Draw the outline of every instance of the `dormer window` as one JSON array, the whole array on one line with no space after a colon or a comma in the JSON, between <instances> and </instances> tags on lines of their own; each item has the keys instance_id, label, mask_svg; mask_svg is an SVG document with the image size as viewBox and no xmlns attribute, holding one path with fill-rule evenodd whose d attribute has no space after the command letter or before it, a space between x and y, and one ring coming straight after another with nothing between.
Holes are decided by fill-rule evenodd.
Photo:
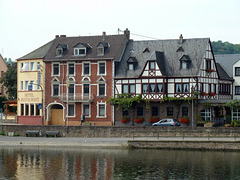
<instances>
[{"instance_id":1,"label":"dormer window","mask_svg":"<svg viewBox=\"0 0 240 180\"><path fill-rule=\"evenodd\" d=\"M128 66L128 70L134 70L136 66L136 65L138 62L136 58L134 57L129 57L129 59L127 61Z\"/></svg>"},{"instance_id":2,"label":"dormer window","mask_svg":"<svg viewBox=\"0 0 240 180\"><path fill-rule=\"evenodd\" d=\"M75 46L74 47L74 55L77 56L83 56L87 55L87 54L92 47L87 43L80 43Z\"/></svg>"},{"instance_id":3,"label":"dormer window","mask_svg":"<svg viewBox=\"0 0 240 180\"><path fill-rule=\"evenodd\" d=\"M180 60L180 69L188 69L190 65L191 61L188 55L183 55L181 59Z\"/></svg>"},{"instance_id":4,"label":"dormer window","mask_svg":"<svg viewBox=\"0 0 240 180\"><path fill-rule=\"evenodd\" d=\"M63 56L67 51L67 45L65 44L59 44L56 48L56 56Z\"/></svg>"},{"instance_id":5,"label":"dormer window","mask_svg":"<svg viewBox=\"0 0 240 180\"><path fill-rule=\"evenodd\" d=\"M100 42L97 47L97 55L99 56L103 56L107 51L110 46L109 43L105 42Z\"/></svg>"}]
</instances>

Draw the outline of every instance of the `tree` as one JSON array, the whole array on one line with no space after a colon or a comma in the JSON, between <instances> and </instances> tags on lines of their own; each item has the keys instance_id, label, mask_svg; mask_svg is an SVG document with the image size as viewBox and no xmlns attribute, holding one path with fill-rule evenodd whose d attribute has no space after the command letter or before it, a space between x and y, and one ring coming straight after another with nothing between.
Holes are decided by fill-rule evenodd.
<instances>
[{"instance_id":1,"label":"tree","mask_svg":"<svg viewBox=\"0 0 240 180\"><path fill-rule=\"evenodd\" d=\"M232 44L228 42L223 42L220 40L216 41L218 42L213 41L212 44L212 46L214 54L239 54L240 52L240 44Z\"/></svg>"},{"instance_id":2,"label":"tree","mask_svg":"<svg viewBox=\"0 0 240 180\"><path fill-rule=\"evenodd\" d=\"M0 83L4 84L3 85L7 90L8 95L9 99L16 99L17 97L17 63L15 63L11 66L8 66L8 70L4 73L2 78L0 82Z\"/></svg>"}]
</instances>

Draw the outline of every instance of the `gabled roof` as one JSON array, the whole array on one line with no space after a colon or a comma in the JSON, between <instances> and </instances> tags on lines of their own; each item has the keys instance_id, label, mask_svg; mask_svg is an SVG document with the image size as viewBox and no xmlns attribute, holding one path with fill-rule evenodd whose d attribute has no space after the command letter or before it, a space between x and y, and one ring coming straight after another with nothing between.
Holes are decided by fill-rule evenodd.
<instances>
[{"instance_id":1,"label":"gabled roof","mask_svg":"<svg viewBox=\"0 0 240 180\"><path fill-rule=\"evenodd\" d=\"M71 61L76 60L81 60L102 59L110 59L119 60L122 53L123 49L126 45L127 40L128 42L128 38L125 34L122 34L118 35L105 35L104 38L104 42L102 36L89 36L67 37L56 37L53 42L53 45L48 52L45 58L44 59L45 62L50 61L67 61L71 59ZM78 46L76 45L81 45L92 49L85 56L74 56L74 48ZM68 50L64 56L60 57L56 57L56 48L58 44L65 44L68 46ZM108 50L103 56L99 57L97 53L98 46L100 43L104 45L110 44L111 46Z\"/></svg>"},{"instance_id":2,"label":"gabled roof","mask_svg":"<svg viewBox=\"0 0 240 180\"><path fill-rule=\"evenodd\" d=\"M215 55L215 61L220 64L221 64L221 65L225 71L229 74L230 77L233 77L233 66L236 62L240 60L240 54L224 54L220 55Z\"/></svg>"},{"instance_id":3,"label":"gabled roof","mask_svg":"<svg viewBox=\"0 0 240 180\"><path fill-rule=\"evenodd\" d=\"M163 76L191 76L198 75L200 68L202 62L207 48L210 41L210 38L197 38L195 39L184 39L183 43L180 43L178 39L170 40L162 40L140 41L129 41L124 54L121 60L121 62L117 62L115 73L115 78L137 78L140 76L147 61L152 60L156 60L159 66ZM126 62L130 56L134 56L138 61L138 66L136 66L134 71L128 71L127 64ZM183 57L184 54L186 58L191 60L191 66L187 69L181 69L179 60ZM180 46L185 51L180 51L176 52L176 51ZM143 53L146 48L151 52L148 53ZM134 50L134 53L131 53L132 50Z\"/></svg>"},{"instance_id":4,"label":"gabled roof","mask_svg":"<svg viewBox=\"0 0 240 180\"><path fill-rule=\"evenodd\" d=\"M26 55L16 60L34 59L41 59L45 57L51 47L52 47L54 40L51 41L44 45L40 47Z\"/></svg>"}]
</instances>

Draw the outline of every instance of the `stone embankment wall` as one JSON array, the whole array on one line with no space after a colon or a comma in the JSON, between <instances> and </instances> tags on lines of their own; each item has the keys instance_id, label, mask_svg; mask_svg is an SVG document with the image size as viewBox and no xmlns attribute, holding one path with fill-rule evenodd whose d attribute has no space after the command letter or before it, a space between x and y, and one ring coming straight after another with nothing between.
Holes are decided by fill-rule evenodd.
<instances>
[{"instance_id":1,"label":"stone embankment wall","mask_svg":"<svg viewBox=\"0 0 240 180\"><path fill-rule=\"evenodd\" d=\"M60 136L67 137L125 137L131 137L135 138L140 137L154 137L158 138L165 137L212 137L240 137L240 128L229 128L221 127L217 128L215 127L211 128L197 127L153 127L149 126L145 127L122 127L112 126L114 127L106 126L68 126L70 127L62 126L39 126L17 125L1 125L0 130L7 134L10 132L15 132L13 133L21 136L25 136L27 130L37 130L41 131L44 137L46 131L60 131Z\"/></svg>"}]
</instances>

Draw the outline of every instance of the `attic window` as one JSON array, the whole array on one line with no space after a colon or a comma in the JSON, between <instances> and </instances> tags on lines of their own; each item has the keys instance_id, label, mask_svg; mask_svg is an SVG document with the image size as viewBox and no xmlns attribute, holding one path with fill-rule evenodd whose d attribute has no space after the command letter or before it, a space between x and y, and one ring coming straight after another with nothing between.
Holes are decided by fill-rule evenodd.
<instances>
[{"instance_id":1,"label":"attic window","mask_svg":"<svg viewBox=\"0 0 240 180\"><path fill-rule=\"evenodd\" d=\"M134 70L134 68L137 64L138 62L136 58L134 57L129 57L129 59L127 61L128 66L128 70Z\"/></svg>"},{"instance_id":2,"label":"attic window","mask_svg":"<svg viewBox=\"0 0 240 180\"><path fill-rule=\"evenodd\" d=\"M62 56L66 53L67 49L67 45L65 44L59 44L56 48L56 56Z\"/></svg>"},{"instance_id":3,"label":"attic window","mask_svg":"<svg viewBox=\"0 0 240 180\"><path fill-rule=\"evenodd\" d=\"M149 48L145 48L145 51L144 49L143 53L148 52L149 53L150 52Z\"/></svg>"},{"instance_id":4,"label":"attic window","mask_svg":"<svg viewBox=\"0 0 240 180\"><path fill-rule=\"evenodd\" d=\"M133 63L129 63L128 66L128 70L134 70L134 67Z\"/></svg>"},{"instance_id":5,"label":"attic window","mask_svg":"<svg viewBox=\"0 0 240 180\"><path fill-rule=\"evenodd\" d=\"M75 46L74 47L74 55L77 56L85 56L92 47L87 43L80 43Z\"/></svg>"},{"instance_id":6,"label":"attic window","mask_svg":"<svg viewBox=\"0 0 240 180\"><path fill-rule=\"evenodd\" d=\"M97 47L97 55L99 56L103 56L105 54L109 47L109 44L106 42L100 42Z\"/></svg>"},{"instance_id":7,"label":"attic window","mask_svg":"<svg viewBox=\"0 0 240 180\"><path fill-rule=\"evenodd\" d=\"M56 56L60 56L64 53L63 52L62 48L57 48L56 52Z\"/></svg>"},{"instance_id":8,"label":"attic window","mask_svg":"<svg viewBox=\"0 0 240 180\"><path fill-rule=\"evenodd\" d=\"M181 69L188 69L191 62L191 61L188 55L183 55L181 59L180 60L180 65Z\"/></svg>"}]
</instances>

